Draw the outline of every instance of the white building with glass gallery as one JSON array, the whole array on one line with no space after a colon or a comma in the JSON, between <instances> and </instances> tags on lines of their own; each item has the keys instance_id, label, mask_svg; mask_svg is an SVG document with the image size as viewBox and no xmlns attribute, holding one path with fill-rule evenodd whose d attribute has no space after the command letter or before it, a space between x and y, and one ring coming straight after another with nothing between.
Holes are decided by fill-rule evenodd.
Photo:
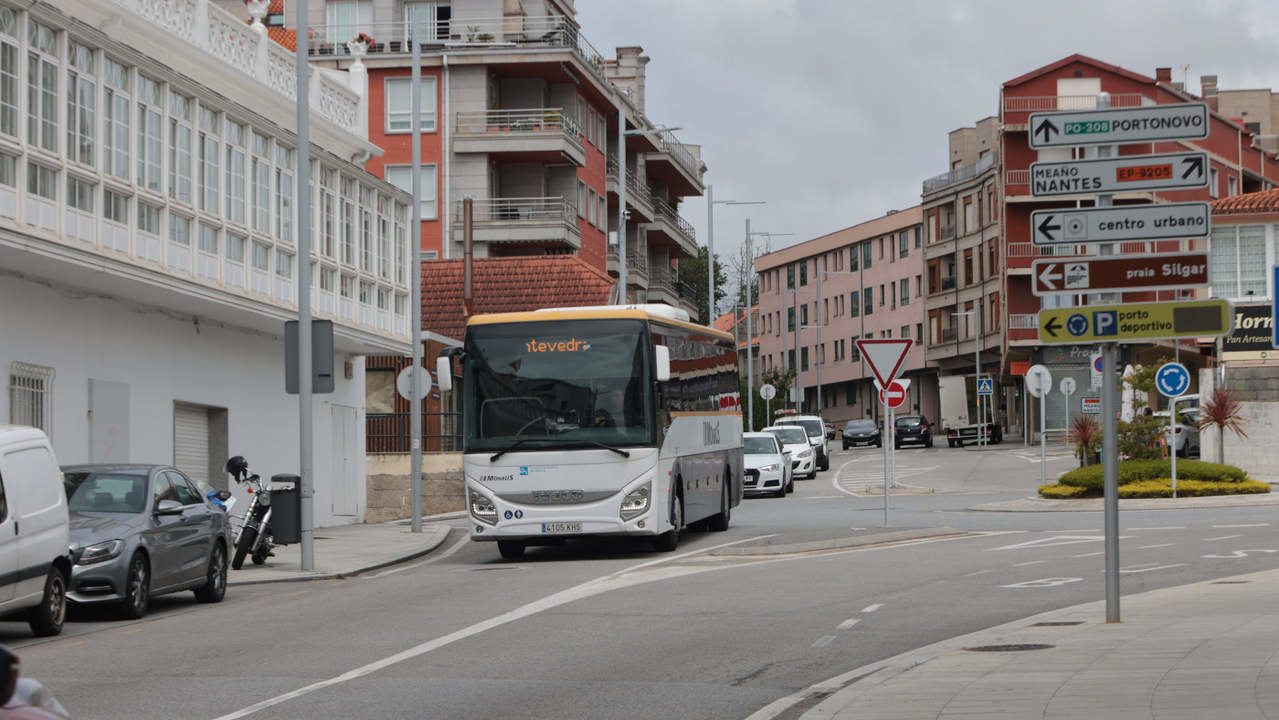
<instances>
[{"instance_id":1,"label":"white building with glass gallery","mask_svg":"<svg viewBox=\"0 0 1279 720\"><path fill-rule=\"evenodd\" d=\"M283 327L297 313L295 55L206 0L60 0L55 4L0 1L0 363L8 372L8 392L0 396L0 422L39 426L49 433L60 463L129 462L174 464L196 479L226 487L222 466L229 455L244 455L262 476L299 471L298 400L284 391ZM310 68L310 104L313 307L315 317L334 322L335 393L314 396L315 526L362 522L365 503L363 355L409 353L408 194L361 169L376 148L367 139L366 77L360 68L350 73Z\"/></svg>"}]
</instances>

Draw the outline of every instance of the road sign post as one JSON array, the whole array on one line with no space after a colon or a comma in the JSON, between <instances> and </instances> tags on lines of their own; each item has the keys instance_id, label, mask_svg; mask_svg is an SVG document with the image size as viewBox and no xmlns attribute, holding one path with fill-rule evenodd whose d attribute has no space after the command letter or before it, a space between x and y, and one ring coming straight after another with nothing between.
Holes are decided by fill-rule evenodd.
<instances>
[{"instance_id":1,"label":"road sign post","mask_svg":"<svg viewBox=\"0 0 1279 720\"><path fill-rule=\"evenodd\" d=\"M1117 427L1116 410L1118 389L1114 370L1118 361L1117 344L1107 342L1103 347L1103 362L1106 370L1103 374L1102 403L1103 445L1104 534L1106 618L1108 623L1120 623L1119 588L1119 570L1117 468Z\"/></svg>"},{"instance_id":2,"label":"road sign post","mask_svg":"<svg viewBox=\"0 0 1279 720\"><path fill-rule=\"evenodd\" d=\"M893 382L897 374L901 370L913 342L909 337L897 339L865 339L855 341L860 353L869 365L881 389L881 399L887 406L889 397L884 391L896 386L901 387L902 402L905 395L905 385ZM891 407L885 407L884 426L882 434L884 455L884 525L889 527L889 489L892 482L893 470L892 463L895 438L892 432L891 419L892 411Z\"/></svg>"},{"instance_id":3,"label":"road sign post","mask_svg":"<svg viewBox=\"0 0 1279 720\"><path fill-rule=\"evenodd\" d=\"M1176 451L1175 438L1176 416L1176 400L1188 390L1190 383L1190 377L1188 369L1179 363L1165 363L1159 369L1155 375L1156 387L1161 394L1170 399L1169 408L1169 423L1167 433L1167 445L1170 453L1172 497L1177 497L1176 472Z\"/></svg>"},{"instance_id":4,"label":"road sign post","mask_svg":"<svg viewBox=\"0 0 1279 720\"><path fill-rule=\"evenodd\" d=\"M1055 209L1033 211L1031 215L1032 241L1033 245L1045 245L1197 238L1209 235L1211 210L1207 202L1188 202L1107 208Z\"/></svg>"},{"instance_id":5,"label":"road sign post","mask_svg":"<svg viewBox=\"0 0 1279 720\"><path fill-rule=\"evenodd\" d=\"M1084 258L1047 259L1035 260L1032 265L1032 291L1037 297L1067 292L1074 294L1114 291L1140 291L1173 290L1208 286L1208 253L1197 252Z\"/></svg>"},{"instance_id":6,"label":"road sign post","mask_svg":"<svg viewBox=\"0 0 1279 720\"><path fill-rule=\"evenodd\" d=\"M759 391L760 395L766 402L766 414L765 425L771 425L771 401L776 395L776 388L771 384L765 383L760 386Z\"/></svg>"},{"instance_id":7,"label":"road sign post","mask_svg":"<svg viewBox=\"0 0 1279 720\"><path fill-rule=\"evenodd\" d=\"M1052 376L1048 368L1040 364L1035 364L1028 370L1024 380L1027 392L1039 400L1040 412L1041 466L1041 486L1046 484L1046 405L1047 395L1051 390Z\"/></svg>"},{"instance_id":8,"label":"road sign post","mask_svg":"<svg viewBox=\"0 0 1279 720\"><path fill-rule=\"evenodd\" d=\"M1098 352L1093 352L1090 357L1090 389L1096 391L1102 386L1103 358L1102 353Z\"/></svg>"},{"instance_id":9,"label":"road sign post","mask_svg":"<svg viewBox=\"0 0 1279 720\"><path fill-rule=\"evenodd\" d=\"M1075 379L1070 377L1065 377L1060 381L1059 390L1065 398L1065 418L1066 420L1065 427L1069 432L1070 426L1070 406L1069 408L1070 397L1073 395L1077 388Z\"/></svg>"}]
</instances>

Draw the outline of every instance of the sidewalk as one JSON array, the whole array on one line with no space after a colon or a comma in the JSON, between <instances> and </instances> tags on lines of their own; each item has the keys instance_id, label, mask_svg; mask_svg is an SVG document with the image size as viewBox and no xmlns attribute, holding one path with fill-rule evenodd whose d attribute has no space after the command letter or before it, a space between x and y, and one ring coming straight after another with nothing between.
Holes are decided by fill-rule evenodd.
<instances>
[{"instance_id":1,"label":"sidewalk","mask_svg":"<svg viewBox=\"0 0 1279 720\"><path fill-rule=\"evenodd\" d=\"M903 720L921 718L1038 718L1059 719L1150 718L1157 720L1272 718L1279 707L1279 569L1122 597L1120 624L1106 624L1104 601L1049 612L925 647L852 671L777 702L760 711L759 717L793 716L801 707L812 705L801 717L870 720Z\"/></svg>"},{"instance_id":2,"label":"sidewalk","mask_svg":"<svg viewBox=\"0 0 1279 720\"><path fill-rule=\"evenodd\" d=\"M358 524L321 528L314 531L313 571L301 571L301 545L276 547L263 566L255 566L247 557L241 570L228 570L228 586L329 579L347 577L408 560L432 551L444 542L449 532L449 525L440 521L449 516L424 517L422 533L412 534L407 520L377 524Z\"/></svg>"},{"instance_id":3,"label":"sidewalk","mask_svg":"<svg viewBox=\"0 0 1279 720\"><path fill-rule=\"evenodd\" d=\"M1266 493L1196 497L1168 498L1136 498L1119 500L1119 511L1160 510L1179 510L1184 509L1279 505L1279 492ZM1103 512L1105 501L1101 498L1069 499L1052 499L1032 496L1025 498L981 504L969 507L968 511L1005 512L1073 512L1084 511Z\"/></svg>"}]
</instances>

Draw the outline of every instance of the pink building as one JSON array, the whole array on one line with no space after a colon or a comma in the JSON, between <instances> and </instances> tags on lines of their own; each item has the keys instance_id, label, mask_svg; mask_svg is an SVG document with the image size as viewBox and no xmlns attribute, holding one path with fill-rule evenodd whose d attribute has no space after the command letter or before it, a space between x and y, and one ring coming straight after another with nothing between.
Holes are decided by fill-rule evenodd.
<instances>
[{"instance_id":1,"label":"pink building","mask_svg":"<svg viewBox=\"0 0 1279 720\"><path fill-rule=\"evenodd\" d=\"M926 315L923 300L922 208L914 206L762 256L755 261L760 285L759 322L759 353L762 369L797 368L804 412L819 412L841 428L845 420L879 416L880 406L869 366L862 359L855 344L857 339L910 337L915 343L900 374L911 380L908 412L922 414L932 422L938 419L937 369L926 366L922 340Z\"/></svg>"}]
</instances>

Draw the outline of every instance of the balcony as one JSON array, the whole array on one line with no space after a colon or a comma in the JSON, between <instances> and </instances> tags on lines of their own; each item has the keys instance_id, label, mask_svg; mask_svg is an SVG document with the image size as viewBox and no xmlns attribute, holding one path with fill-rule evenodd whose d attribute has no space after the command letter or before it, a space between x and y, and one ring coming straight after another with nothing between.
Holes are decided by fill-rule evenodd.
<instances>
[{"instance_id":1,"label":"balcony","mask_svg":"<svg viewBox=\"0 0 1279 720\"><path fill-rule=\"evenodd\" d=\"M458 153L508 153L520 155L521 159L548 161L567 160L580 167L585 165L585 154L576 122L566 116L560 108L539 108L535 109L503 109L456 113L452 150Z\"/></svg>"},{"instance_id":2,"label":"balcony","mask_svg":"<svg viewBox=\"0 0 1279 720\"><path fill-rule=\"evenodd\" d=\"M1097 108L1097 95L1073 95L1071 96L1025 96L1004 98L1004 113L1023 113L1065 110L1084 110ZM1138 107L1154 103L1154 101L1139 93L1118 93L1110 95L1110 108L1128 107Z\"/></svg>"},{"instance_id":3,"label":"balcony","mask_svg":"<svg viewBox=\"0 0 1279 720\"><path fill-rule=\"evenodd\" d=\"M970 179L995 165L996 155L992 153L981 158L975 163L961 166L950 171L930 178L923 182L923 194L927 195L938 191L944 188Z\"/></svg>"},{"instance_id":4,"label":"balcony","mask_svg":"<svg viewBox=\"0 0 1279 720\"><path fill-rule=\"evenodd\" d=\"M954 239L956 236L956 226L953 222L949 224L944 224L940 226L940 234L939 241L944 241Z\"/></svg>"},{"instance_id":5,"label":"balcony","mask_svg":"<svg viewBox=\"0 0 1279 720\"><path fill-rule=\"evenodd\" d=\"M627 203L632 209L639 210L645 221L655 220L653 202L650 190L637 175L632 168L628 166L626 175ZM607 172L606 177L607 191L614 194L619 194L618 177L621 169L615 158L610 157L607 163Z\"/></svg>"},{"instance_id":6,"label":"balcony","mask_svg":"<svg viewBox=\"0 0 1279 720\"><path fill-rule=\"evenodd\" d=\"M456 19L425 24L420 41L424 52L437 52L446 48L452 53L461 51L514 50L524 51L549 50L568 50L602 83L609 83L604 73L605 59L582 35L577 24L567 17L560 15L534 17L518 16ZM326 25L313 26L308 45L308 51L314 61L350 56L349 42L361 31L375 40L367 49L370 56L406 56L411 54L412 25L407 22Z\"/></svg>"},{"instance_id":7,"label":"balcony","mask_svg":"<svg viewBox=\"0 0 1279 720\"><path fill-rule=\"evenodd\" d=\"M1099 244L1065 245L1050 245L1042 246L1024 242L1006 244L1006 253L1009 270L1028 269L1034 259L1057 257L1096 257L1101 255ZM1162 240L1158 241L1138 241L1113 243L1113 255L1145 254L1177 252L1189 249L1189 244L1183 245L1181 240Z\"/></svg>"},{"instance_id":8,"label":"balcony","mask_svg":"<svg viewBox=\"0 0 1279 720\"><path fill-rule=\"evenodd\" d=\"M681 217L676 209L664 199L657 196L652 196L651 201L656 210L654 225L661 229L675 241L685 255L692 257L697 255L697 248L694 228L688 221Z\"/></svg>"},{"instance_id":9,"label":"balcony","mask_svg":"<svg viewBox=\"0 0 1279 720\"><path fill-rule=\"evenodd\" d=\"M643 250L632 250L627 252L627 285L642 288L647 288L649 284L648 265L646 254ZM607 272L612 273L620 273L619 255L617 246L610 246L607 252Z\"/></svg>"},{"instance_id":10,"label":"balcony","mask_svg":"<svg viewBox=\"0 0 1279 720\"><path fill-rule=\"evenodd\" d=\"M555 245L577 249L582 245L575 208L562 197L530 197L526 198L498 198L473 201L473 241L479 243L530 243ZM463 200L455 203L454 241L463 241Z\"/></svg>"},{"instance_id":11,"label":"balcony","mask_svg":"<svg viewBox=\"0 0 1279 720\"><path fill-rule=\"evenodd\" d=\"M680 297L677 287L678 282L676 272L669 264L664 261L653 265L650 271L647 298L648 302L659 302L675 307L679 306Z\"/></svg>"},{"instance_id":12,"label":"balcony","mask_svg":"<svg viewBox=\"0 0 1279 720\"><path fill-rule=\"evenodd\" d=\"M941 278L940 284L940 290L944 292L945 291L954 290L956 282L956 277L953 275L952 275Z\"/></svg>"},{"instance_id":13,"label":"balcony","mask_svg":"<svg viewBox=\"0 0 1279 720\"><path fill-rule=\"evenodd\" d=\"M672 194L680 196L703 194L702 177L702 163L689 147L680 142L670 130L660 132L660 148L657 152L648 154L647 163L650 175L659 175L670 184Z\"/></svg>"},{"instance_id":14,"label":"balcony","mask_svg":"<svg viewBox=\"0 0 1279 720\"><path fill-rule=\"evenodd\" d=\"M940 342L943 343L952 343L957 341L958 337L958 329L955 327L949 327L941 329Z\"/></svg>"},{"instance_id":15,"label":"balcony","mask_svg":"<svg viewBox=\"0 0 1279 720\"><path fill-rule=\"evenodd\" d=\"M1037 314L1032 313L1030 314L1009 314L1009 328L1013 330L1038 330L1037 319Z\"/></svg>"}]
</instances>

